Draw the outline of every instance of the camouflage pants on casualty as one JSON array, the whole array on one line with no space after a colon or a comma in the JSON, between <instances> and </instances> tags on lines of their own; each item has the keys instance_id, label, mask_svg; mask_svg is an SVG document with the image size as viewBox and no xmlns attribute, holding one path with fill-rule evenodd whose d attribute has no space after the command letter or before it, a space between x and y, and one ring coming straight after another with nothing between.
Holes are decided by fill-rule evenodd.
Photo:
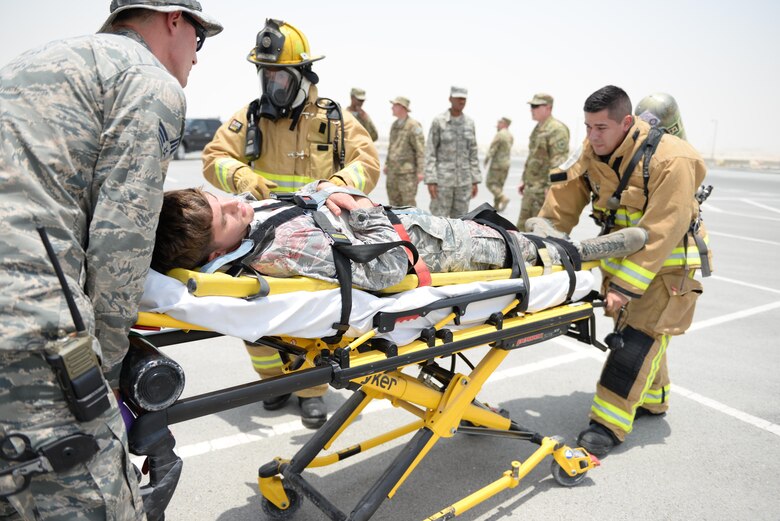
<instances>
[{"instance_id":1,"label":"camouflage pants on casualty","mask_svg":"<svg viewBox=\"0 0 780 521\"><path fill-rule=\"evenodd\" d=\"M62 473L49 473L33 477L28 489L5 499L0 499L0 519L9 520L114 521L137 521L146 519L135 472L129 459L126 430L114 397L110 392L111 407L99 417L89 422L78 422L70 412L51 368L41 355L28 352L0 351L0 429L4 434L19 433L28 436L34 449L45 443L78 432L94 435L100 451L85 464L80 464ZM0 458L0 470L8 468L11 463Z\"/></svg>"},{"instance_id":2,"label":"camouflage pants on casualty","mask_svg":"<svg viewBox=\"0 0 780 521\"><path fill-rule=\"evenodd\" d=\"M268 378L283 374L283 363L278 350L269 347L245 341L245 347L252 361L253 368L258 375L262 378ZM328 384L322 384L295 392L295 396L306 398L321 396L326 395Z\"/></svg>"},{"instance_id":3,"label":"camouflage pants on casualty","mask_svg":"<svg viewBox=\"0 0 780 521\"><path fill-rule=\"evenodd\" d=\"M624 348L611 351L603 368L589 416L593 420L608 428L621 442L632 431L636 410L640 406L655 414L664 413L668 408L670 382L666 353L671 336L685 333L692 321L696 300L703 290L700 282L689 277L694 271L675 269L657 274L641 298L631 300L627 308L626 326L623 331ZM602 291L607 292L610 277L606 276Z\"/></svg>"}]
</instances>

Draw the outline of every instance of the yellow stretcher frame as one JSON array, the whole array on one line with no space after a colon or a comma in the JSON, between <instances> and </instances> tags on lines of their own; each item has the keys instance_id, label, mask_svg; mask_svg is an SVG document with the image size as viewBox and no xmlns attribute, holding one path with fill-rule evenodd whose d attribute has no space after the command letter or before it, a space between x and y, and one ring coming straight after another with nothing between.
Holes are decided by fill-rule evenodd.
<instances>
[{"instance_id":1,"label":"yellow stretcher frame","mask_svg":"<svg viewBox=\"0 0 780 521\"><path fill-rule=\"evenodd\" d=\"M515 300L487 323L452 332L446 327L458 317L453 312L433 327L437 333L435 340L418 340L404 346L396 346L392 353L370 348L376 329L356 339L345 339L335 347L316 339L277 339L280 344L294 345L307 353L287 362L284 370L292 372L336 362L339 369L377 368L360 377L340 382L339 387L349 385L357 389L353 395L291 459L277 458L259 468L258 486L263 497L263 509L274 519L290 518L301 504L300 492L309 497L331 519L361 520L370 518L385 498L392 498L398 489L436 443L466 429L470 434L502 435L533 442L540 446L524 462L512 461L509 469L500 478L431 516L428 520L448 519L457 516L506 489L515 488L530 471L552 454L552 476L563 486L573 486L581 482L587 472L600 463L583 449L568 447L560 438L544 436L526 430L476 400L478 392L511 350L541 342L559 335L582 331L593 325L593 306L588 303L567 304L533 313L513 315L520 301ZM329 465L411 433L416 433L404 450L348 517L310 485L301 474L305 469ZM366 406L374 399L386 399L417 418L412 422L326 456L317 455L323 450L329 449ZM424 368L436 359L486 344L492 346L469 374L448 374L438 389L402 372L402 367L417 364ZM187 284L191 292L198 295L252 296L262 284L252 277L233 278L222 274L202 274L185 270L168 273ZM302 277L279 279L267 277L265 281L271 293L332 288L337 285ZM489 272L434 274L434 285L444 285L467 275L468 281L506 279L510 270L493 270ZM162 314L140 313L138 325L206 331L202 327L182 322ZM582 269L594 268L598 263L586 263ZM417 282L405 279L400 286ZM463 426L463 421L472 423L473 427ZM532 275L541 275L541 268Z\"/></svg>"},{"instance_id":2,"label":"yellow stretcher frame","mask_svg":"<svg viewBox=\"0 0 780 521\"><path fill-rule=\"evenodd\" d=\"M284 278L262 276L263 283L256 277L245 275L238 277L232 277L224 273L202 273L195 271L176 268L166 274L178 280L186 285L190 293L196 296L227 296L243 298L260 294L266 285L268 289L266 295L270 295L298 291L313 291L339 288L338 284L311 278L299 276ZM507 279L511 277L511 268L493 270L443 273L431 273L432 286L440 286ZM410 273L399 284L383 289L379 293L390 294L418 288L418 277ZM533 266L526 268L530 277L540 276L545 273L542 267ZM582 270L588 270L600 266L596 260L582 263ZM563 271L562 266L552 266L551 272Z\"/></svg>"}]
</instances>

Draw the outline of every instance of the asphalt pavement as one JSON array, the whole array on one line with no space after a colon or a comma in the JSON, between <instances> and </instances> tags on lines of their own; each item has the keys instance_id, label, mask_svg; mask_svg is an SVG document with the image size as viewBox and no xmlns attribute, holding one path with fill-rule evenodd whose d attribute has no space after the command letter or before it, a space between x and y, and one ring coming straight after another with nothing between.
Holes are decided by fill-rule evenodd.
<instances>
[{"instance_id":1,"label":"asphalt pavement","mask_svg":"<svg viewBox=\"0 0 780 521\"><path fill-rule=\"evenodd\" d=\"M773 520L780 520L780 471L774 470L780 450L780 329L780 276L776 268L780 250L780 175L712 169L706 181L715 187L703 210L714 254L714 276L704 280L705 292L699 300L694 322L687 334L672 339L668 353L672 381L671 408L666 417L637 419L634 432L576 487L562 488L551 478L549 462L542 463L514 489L504 491L462 515L459 519L472 520ZM166 515L166 520L264 520L256 479L258 467L278 456L289 458L314 432L302 427L293 401L280 411L268 412L258 403L171 426L185 470ZM512 352L482 390L481 400L507 409L516 421L545 435L559 435L572 445L579 431L587 426L587 415L604 356L600 350L564 337ZM513 460L524 461L536 447L526 442L461 435L439 442L392 498L386 501L371 519L379 521L423 519L500 477ZM184 397L256 380L241 340L221 338L168 347L164 351L183 365L188 378ZM348 513L409 439L405 438L339 463L305 472L310 481L343 511ZM410 421L408 413L381 402L365 410L332 450L337 450ZM197 153L190 159L171 163L166 188L204 185ZM523 162L515 160L504 192L513 199L503 214L514 222L520 212L517 191ZM308 500L291 520L327 519ZM331 390L325 399L331 411L345 401L348 392ZM597 229L583 218L574 238L593 236ZM372 197L379 202L387 202L383 178ZM601 339L612 328L601 316L597 321ZM419 191L417 205L427 209L429 200L423 186ZM492 199L483 184L473 205Z\"/></svg>"}]
</instances>

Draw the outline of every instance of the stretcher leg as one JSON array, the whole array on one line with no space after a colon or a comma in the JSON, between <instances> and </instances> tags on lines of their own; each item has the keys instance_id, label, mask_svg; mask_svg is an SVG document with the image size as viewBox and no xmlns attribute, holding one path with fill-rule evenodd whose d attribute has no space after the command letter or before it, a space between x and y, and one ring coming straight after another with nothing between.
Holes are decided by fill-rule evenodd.
<instances>
[{"instance_id":1,"label":"stretcher leg","mask_svg":"<svg viewBox=\"0 0 780 521\"><path fill-rule=\"evenodd\" d=\"M459 432L507 437L531 442L539 446L524 462L515 461L502 477L435 514L429 519L451 519L506 489L515 488L528 473L550 455L554 479L564 486L577 485L598 462L583 450L569 448L559 439L529 431L476 401L479 392L510 351L572 332L574 322L589 322L593 309L581 306L547 311L527 316L498 321L463 332L458 341L437 333L435 341L407 346L390 354L363 349L351 356L347 364L339 366L332 382L359 387L318 432L288 461L278 459L261 467L259 483L265 507L274 507L274 519L286 518L295 510L298 493L308 498L331 520L366 520L372 517L385 499L391 498L438 441L452 436ZM344 513L312 486L302 474L305 469L329 465L414 432L390 464L360 499L349 514ZM331 454L318 456L323 449L332 445L369 402L375 399L388 399L391 404L416 416L417 420ZM494 343L467 375L446 370L433 361L439 358L461 353L464 348L475 347L488 338ZM420 366L420 376L414 377L398 369L412 364ZM369 364L373 370L367 374L361 364ZM470 422L471 426L462 425L463 421Z\"/></svg>"}]
</instances>

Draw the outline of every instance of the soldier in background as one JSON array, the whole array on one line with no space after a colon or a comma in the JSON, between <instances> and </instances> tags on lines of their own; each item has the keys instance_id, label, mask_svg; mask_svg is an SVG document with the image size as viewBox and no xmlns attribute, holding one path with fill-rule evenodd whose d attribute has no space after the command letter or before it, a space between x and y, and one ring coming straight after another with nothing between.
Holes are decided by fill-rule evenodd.
<instances>
[{"instance_id":1,"label":"soldier in background","mask_svg":"<svg viewBox=\"0 0 780 521\"><path fill-rule=\"evenodd\" d=\"M521 183L518 190L522 198L520 215L517 225L518 229L523 230L525 222L528 218L536 216L539 212L544 202L545 195L550 185L549 176L550 170L565 162L569 153L569 130L564 124L552 117L553 97L544 93L537 93L529 102L532 118L537 124L531 134L529 141L529 149Z\"/></svg>"},{"instance_id":2,"label":"soldier in background","mask_svg":"<svg viewBox=\"0 0 780 521\"><path fill-rule=\"evenodd\" d=\"M418 184L423 180L424 154L424 136L421 124L409 116L410 108L410 99L400 96L391 100L393 116L397 118L391 126L386 163L384 170L386 177L386 187L390 206L416 206L416 196Z\"/></svg>"},{"instance_id":3,"label":"soldier in background","mask_svg":"<svg viewBox=\"0 0 780 521\"><path fill-rule=\"evenodd\" d=\"M449 99L451 106L448 110L438 115L432 122L426 147L424 181L428 188L431 199L430 210L433 215L455 218L468 213L470 199L476 197L481 176L479 165L474 121L463 113L468 93L464 87L452 86Z\"/></svg>"},{"instance_id":4,"label":"soldier in background","mask_svg":"<svg viewBox=\"0 0 780 521\"><path fill-rule=\"evenodd\" d=\"M366 98L366 93L364 89L358 88L352 88L350 94L351 98L351 102L347 109L360 123L364 127L371 137L372 141L376 141L378 138L378 133L375 126L367 113L362 108Z\"/></svg>"},{"instance_id":5,"label":"soldier in background","mask_svg":"<svg viewBox=\"0 0 780 521\"><path fill-rule=\"evenodd\" d=\"M4 438L0 455L0 519L86 519L145 520L138 481L128 454L126 429L111 387L118 388L118 373L128 346L128 332L135 319L151 257L167 168L182 134L186 107L183 89L205 38L219 33L223 26L204 14L196 0L114 0L101 34L56 41L21 55L0 70L0 187L0 214L3 224L0 253L0 437ZM61 288L36 227L45 227L86 330L74 338L74 324ZM63 346L82 356L73 388L77 398L95 395L94 406L87 406L62 391L71 387L66 377L62 388L45 354L52 356L53 364L64 357ZM56 472L40 462L39 473L31 474L29 486L10 473L14 464L34 463L43 445L60 446L65 463L59 462ZM57 461L52 448L46 463ZM28 452L20 443L29 438Z\"/></svg>"},{"instance_id":6,"label":"soldier in background","mask_svg":"<svg viewBox=\"0 0 780 521\"><path fill-rule=\"evenodd\" d=\"M503 190L510 166L511 157L511 149L513 145L513 137L508 128L511 124L511 119L504 117L497 122L497 132L491 144L487 155L484 161L484 165L488 170L486 182L487 187L494 196L494 206L499 212L504 210L509 202L509 198L503 194Z\"/></svg>"}]
</instances>

